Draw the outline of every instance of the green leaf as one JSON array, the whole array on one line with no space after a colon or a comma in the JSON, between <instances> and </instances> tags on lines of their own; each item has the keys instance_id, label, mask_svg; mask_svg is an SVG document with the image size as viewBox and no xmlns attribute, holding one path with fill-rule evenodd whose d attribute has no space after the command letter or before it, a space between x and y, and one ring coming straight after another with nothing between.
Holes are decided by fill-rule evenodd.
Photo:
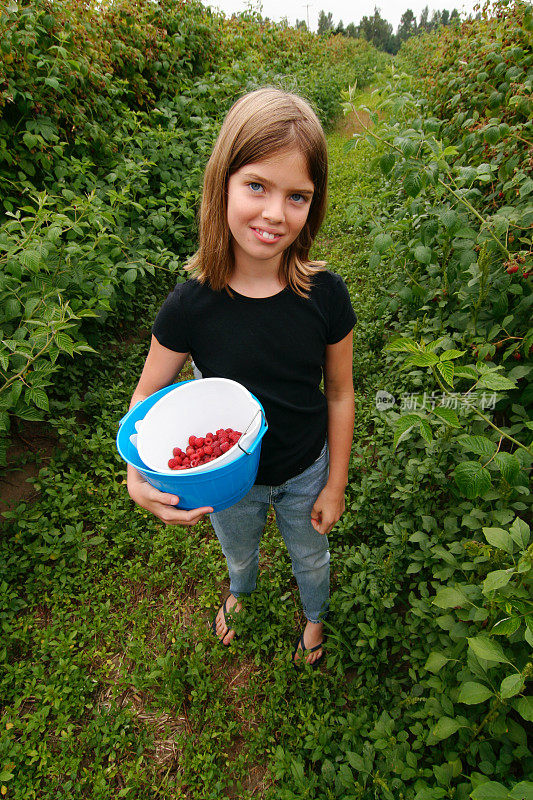
<instances>
[{"instance_id":1,"label":"green leaf","mask_svg":"<svg viewBox=\"0 0 533 800\"><path fill-rule=\"evenodd\" d=\"M499 644L488 637L482 635L475 637L467 637L468 644L478 658L499 663L510 663Z\"/></svg>"},{"instance_id":2,"label":"green leaf","mask_svg":"<svg viewBox=\"0 0 533 800\"><path fill-rule=\"evenodd\" d=\"M455 428L460 428L461 426L458 417L456 413L453 409L441 406L434 408L433 413L441 419L448 425Z\"/></svg>"},{"instance_id":3,"label":"green leaf","mask_svg":"<svg viewBox=\"0 0 533 800\"><path fill-rule=\"evenodd\" d=\"M450 659L442 654L438 652L431 652L427 660L425 665L425 669L435 674L437 674L440 670Z\"/></svg>"},{"instance_id":4,"label":"green leaf","mask_svg":"<svg viewBox=\"0 0 533 800\"><path fill-rule=\"evenodd\" d=\"M520 673L513 673L502 680L500 688L500 694L503 699L507 699L520 693L524 687L525 683L523 675Z\"/></svg>"},{"instance_id":5,"label":"green leaf","mask_svg":"<svg viewBox=\"0 0 533 800\"><path fill-rule=\"evenodd\" d=\"M491 635L505 635L509 636L516 632L520 626L520 620L516 617L508 617L500 620L495 624L491 630Z\"/></svg>"},{"instance_id":6,"label":"green leaf","mask_svg":"<svg viewBox=\"0 0 533 800\"><path fill-rule=\"evenodd\" d=\"M413 415L407 415L402 417L396 422L394 434L393 447L395 449L399 442L406 438L414 425L419 425L420 417Z\"/></svg>"},{"instance_id":7,"label":"green leaf","mask_svg":"<svg viewBox=\"0 0 533 800\"><path fill-rule=\"evenodd\" d=\"M499 468L504 478L510 485L514 485L520 473L520 464L515 455L505 452L499 452L494 458L494 462Z\"/></svg>"},{"instance_id":8,"label":"green leaf","mask_svg":"<svg viewBox=\"0 0 533 800\"><path fill-rule=\"evenodd\" d=\"M437 739L441 740L445 739L454 734L461 726L456 720L448 717L441 717L430 733Z\"/></svg>"},{"instance_id":9,"label":"green leaf","mask_svg":"<svg viewBox=\"0 0 533 800\"><path fill-rule=\"evenodd\" d=\"M41 257L39 252L32 250L27 249L21 253L20 258L23 264L29 269L34 272L38 272L41 261Z\"/></svg>"},{"instance_id":10,"label":"green leaf","mask_svg":"<svg viewBox=\"0 0 533 800\"><path fill-rule=\"evenodd\" d=\"M533 696L528 696L526 697L521 697L514 701L513 705L515 709L523 718L529 722L533 722Z\"/></svg>"},{"instance_id":11,"label":"green leaf","mask_svg":"<svg viewBox=\"0 0 533 800\"><path fill-rule=\"evenodd\" d=\"M130 284L134 282L136 280L138 273L137 269L128 269L124 274L123 279L126 284Z\"/></svg>"},{"instance_id":12,"label":"green leaf","mask_svg":"<svg viewBox=\"0 0 533 800\"><path fill-rule=\"evenodd\" d=\"M407 195L411 197L415 197L419 194L423 186L422 173L414 171L409 171L406 175L403 182L404 188Z\"/></svg>"},{"instance_id":13,"label":"green leaf","mask_svg":"<svg viewBox=\"0 0 533 800\"><path fill-rule=\"evenodd\" d=\"M513 522L509 530L509 534L513 540L521 549L525 549L528 545L530 534L530 528L523 520L517 517Z\"/></svg>"},{"instance_id":14,"label":"green leaf","mask_svg":"<svg viewBox=\"0 0 533 800\"><path fill-rule=\"evenodd\" d=\"M383 349L387 351L398 352L408 352L417 353L419 352L419 348L417 344L414 340L407 338L400 338L388 343Z\"/></svg>"},{"instance_id":15,"label":"green leaf","mask_svg":"<svg viewBox=\"0 0 533 800\"><path fill-rule=\"evenodd\" d=\"M453 362L446 362L438 361L440 362L436 365L438 370L446 382L451 386L453 386L454 372L454 366Z\"/></svg>"},{"instance_id":16,"label":"green leaf","mask_svg":"<svg viewBox=\"0 0 533 800\"><path fill-rule=\"evenodd\" d=\"M464 607L471 604L470 602L463 592L458 589L448 587L444 587L438 591L432 601L433 604L440 608L447 608Z\"/></svg>"},{"instance_id":17,"label":"green leaf","mask_svg":"<svg viewBox=\"0 0 533 800\"><path fill-rule=\"evenodd\" d=\"M25 144L29 149L33 149L38 144L39 140L37 136L28 132L25 132L22 137Z\"/></svg>"},{"instance_id":18,"label":"green leaf","mask_svg":"<svg viewBox=\"0 0 533 800\"><path fill-rule=\"evenodd\" d=\"M393 245L393 240L390 234L386 233L382 233L377 235L374 239L373 244L373 248L380 253L382 253L388 249Z\"/></svg>"},{"instance_id":19,"label":"green leaf","mask_svg":"<svg viewBox=\"0 0 533 800\"><path fill-rule=\"evenodd\" d=\"M483 593L486 594L491 591L493 591L507 585L513 576L514 572L514 567L506 570L497 570L489 573L483 583Z\"/></svg>"},{"instance_id":20,"label":"green leaf","mask_svg":"<svg viewBox=\"0 0 533 800\"><path fill-rule=\"evenodd\" d=\"M428 367L433 366L438 363L438 358L434 353L429 353L419 352L408 357L405 362L403 366L411 366Z\"/></svg>"},{"instance_id":21,"label":"green leaf","mask_svg":"<svg viewBox=\"0 0 533 800\"><path fill-rule=\"evenodd\" d=\"M458 464L454 470L454 478L457 485L461 492L469 499L473 499L484 494L492 486L489 472L478 462L468 461Z\"/></svg>"},{"instance_id":22,"label":"green leaf","mask_svg":"<svg viewBox=\"0 0 533 800\"><path fill-rule=\"evenodd\" d=\"M509 794L509 798L512 800L533 800L533 782L529 781L521 781L512 788Z\"/></svg>"},{"instance_id":23,"label":"green leaf","mask_svg":"<svg viewBox=\"0 0 533 800\"><path fill-rule=\"evenodd\" d=\"M509 800L509 793L505 786L498 782L492 781L488 781L477 786L469 796L474 800Z\"/></svg>"},{"instance_id":24,"label":"green leaf","mask_svg":"<svg viewBox=\"0 0 533 800\"><path fill-rule=\"evenodd\" d=\"M394 166L396 158L394 152L389 153L385 154L380 158L379 164L382 171L386 176L390 173Z\"/></svg>"},{"instance_id":25,"label":"green leaf","mask_svg":"<svg viewBox=\"0 0 533 800\"><path fill-rule=\"evenodd\" d=\"M426 442L430 443L433 439L433 435L432 431L431 426L425 419L420 418L419 423L420 431L422 436Z\"/></svg>"},{"instance_id":26,"label":"green leaf","mask_svg":"<svg viewBox=\"0 0 533 800\"><path fill-rule=\"evenodd\" d=\"M28 391L28 397L30 401L34 403L37 407L47 411L49 410L49 406L48 399L46 393L42 389L30 387Z\"/></svg>"},{"instance_id":27,"label":"green leaf","mask_svg":"<svg viewBox=\"0 0 533 800\"><path fill-rule=\"evenodd\" d=\"M500 137L500 131L498 126L490 126L485 129L483 133L484 138L487 143L491 145L495 144L499 141Z\"/></svg>"},{"instance_id":28,"label":"green leaf","mask_svg":"<svg viewBox=\"0 0 533 800\"><path fill-rule=\"evenodd\" d=\"M451 349L445 351L440 354L440 361L446 361L458 358L465 354L467 352L455 349Z\"/></svg>"},{"instance_id":29,"label":"green leaf","mask_svg":"<svg viewBox=\"0 0 533 800\"><path fill-rule=\"evenodd\" d=\"M500 528L487 527L483 527L483 532L488 543L497 548L503 550L508 553L512 553L514 548L513 541L510 535L504 530Z\"/></svg>"},{"instance_id":30,"label":"green leaf","mask_svg":"<svg viewBox=\"0 0 533 800\"><path fill-rule=\"evenodd\" d=\"M72 356L74 351L74 342L70 336L64 332L57 332L54 337L56 344L60 350L66 352Z\"/></svg>"},{"instance_id":31,"label":"green leaf","mask_svg":"<svg viewBox=\"0 0 533 800\"><path fill-rule=\"evenodd\" d=\"M53 77L45 77L44 79L44 83L52 88L56 90L60 90L61 86L60 82L55 78Z\"/></svg>"},{"instance_id":32,"label":"green leaf","mask_svg":"<svg viewBox=\"0 0 533 800\"><path fill-rule=\"evenodd\" d=\"M478 377L478 371L474 367L468 366L458 366L455 370L455 374L457 377L461 377L469 379L476 381Z\"/></svg>"},{"instance_id":33,"label":"green leaf","mask_svg":"<svg viewBox=\"0 0 533 800\"><path fill-rule=\"evenodd\" d=\"M416 260L423 264L428 265L430 264L432 256L432 252L431 248L422 245L418 245L414 250L414 256Z\"/></svg>"},{"instance_id":34,"label":"green leaf","mask_svg":"<svg viewBox=\"0 0 533 800\"><path fill-rule=\"evenodd\" d=\"M349 751L346 752L346 757L350 766L354 768L357 772L369 772L365 767L365 763L363 758L359 754Z\"/></svg>"},{"instance_id":35,"label":"green leaf","mask_svg":"<svg viewBox=\"0 0 533 800\"><path fill-rule=\"evenodd\" d=\"M484 702L492 696L492 691L486 686L477 682L465 682L460 687L458 697L458 701L465 704L472 705Z\"/></svg>"},{"instance_id":36,"label":"green leaf","mask_svg":"<svg viewBox=\"0 0 533 800\"><path fill-rule=\"evenodd\" d=\"M442 213L441 211L440 218L445 228L449 230L453 228L458 224L459 218L456 212L452 209L447 208Z\"/></svg>"},{"instance_id":37,"label":"green leaf","mask_svg":"<svg viewBox=\"0 0 533 800\"><path fill-rule=\"evenodd\" d=\"M457 440L465 449L487 458L491 458L496 449L496 444L486 437L479 435L462 435L457 438Z\"/></svg>"},{"instance_id":38,"label":"green leaf","mask_svg":"<svg viewBox=\"0 0 533 800\"><path fill-rule=\"evenodd\" d=\"M478 382L478 386L487 388L493 390L504 390L517 388L516 382L493 372L489 372L481 376Z\"/></svg>"}]
</instances>

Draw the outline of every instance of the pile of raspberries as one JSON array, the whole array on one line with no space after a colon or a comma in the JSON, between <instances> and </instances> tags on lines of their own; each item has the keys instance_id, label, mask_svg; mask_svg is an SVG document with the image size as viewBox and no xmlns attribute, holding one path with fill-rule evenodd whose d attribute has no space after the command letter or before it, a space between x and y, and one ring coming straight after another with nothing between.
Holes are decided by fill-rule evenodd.
<instances>
[{"instance_id":1,"label":"pile of raspberries","mask_svg":"<svg viewBox=\"0 0 533 800\"><path fill-rule=\"evenodd\" d=\"M217 430L215 434L209 432L203 437L190 436L188 440L188 445L185 452L178 447L173 448L173 456L168 462L169 468L173 470L184 470L205 464L217 458L227 451L238 441L242 433L231 428Z\"/></svg>"}]
</instances>

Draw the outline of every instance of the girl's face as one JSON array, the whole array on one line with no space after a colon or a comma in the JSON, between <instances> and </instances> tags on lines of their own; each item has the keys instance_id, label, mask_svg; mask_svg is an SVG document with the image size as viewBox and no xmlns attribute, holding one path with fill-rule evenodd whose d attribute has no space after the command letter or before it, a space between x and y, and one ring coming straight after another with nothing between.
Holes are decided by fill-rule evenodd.
<instances>
[{"instance_id":1,"label":"girl's face","mask_svg":"<svg viewBox=\"0 0 533 800\"><path fill-rule=\"evenodd\" d=\"M230 176L227 191L227 220L232 236L232 244L236 268L256 268L278 270L283 253L296 239L306 222L314 190L313 184L309 177L306 160L298 148L276 154L269 158L245 165Z\"/></svg>"}]
</instances>

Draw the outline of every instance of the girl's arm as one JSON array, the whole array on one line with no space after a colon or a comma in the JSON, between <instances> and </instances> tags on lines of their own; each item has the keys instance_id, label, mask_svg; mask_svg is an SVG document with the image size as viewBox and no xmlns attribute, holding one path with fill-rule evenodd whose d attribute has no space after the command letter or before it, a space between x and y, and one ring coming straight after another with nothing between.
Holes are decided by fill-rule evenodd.
<instances>
[{"instance_id":1,"label":"girl's arm","mask_svg":"<svg viewBox=\"0 0 533 800\"><path fill-rule=\"evenodd\" d=\"M188 511L175 508L180 498L176 495L161 492L150 485L146 480L133 466L128 464L127 488L130 495L135 502L155 515L167 524L194 525L205 514L213 511L212 507L205 507ZM140 401L173 382L181 370L189 354L185 353L177 353L163 346L152 336L151 345L139 381L131 399L130 408Z\"/></svg>"},{"instance_id":2,"label":"girl's arm","mask_svg":"<svg viewBox=\"0 0 533 800\"><path fill-rule=\"evenodd\" d=\"M348 470L353 436L354 416L353 364L353 330L346 337L336 344L327 346L324 370L324 385L328 408L329 477L325 486L317 498L311 514L311 520L314 528L321 534L328 534L344 511L345 505L344 493L348 480Z\"/></svg>"}]
</instances>

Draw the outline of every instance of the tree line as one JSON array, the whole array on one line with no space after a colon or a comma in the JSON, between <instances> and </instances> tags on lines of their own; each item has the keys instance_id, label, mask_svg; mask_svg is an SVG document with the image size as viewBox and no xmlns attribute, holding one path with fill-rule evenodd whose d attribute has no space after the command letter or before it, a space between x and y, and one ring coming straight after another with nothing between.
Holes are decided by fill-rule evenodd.
<instances>
[{"instance_id":1,"label":"tree line","mask_svg":"<svg viewBox=\"0 0 533 800\"><path fill-rule=\"evenodd\" d=\"M372 43L379 49L393 54L397 52L404 41L422 32L428 32L442 26L454 25L460 22L459 12L455 8L451 12L445 9L441 11L435 10L430 17L428 5L422 11L418 22L412 10L408 9L403 13L399 24L396 33L393 32L393 26L381 16L379 8L375 7L373 16L363 16L358 26L352 22L344 26L342 19L335 25L333 21L333 16L331 12L320 11L318 21L318 34L323 35L338 34L355 38L363 38ZM308 28L304 20L296 20L296 27Z\"/></svg>"}]
</instances>

